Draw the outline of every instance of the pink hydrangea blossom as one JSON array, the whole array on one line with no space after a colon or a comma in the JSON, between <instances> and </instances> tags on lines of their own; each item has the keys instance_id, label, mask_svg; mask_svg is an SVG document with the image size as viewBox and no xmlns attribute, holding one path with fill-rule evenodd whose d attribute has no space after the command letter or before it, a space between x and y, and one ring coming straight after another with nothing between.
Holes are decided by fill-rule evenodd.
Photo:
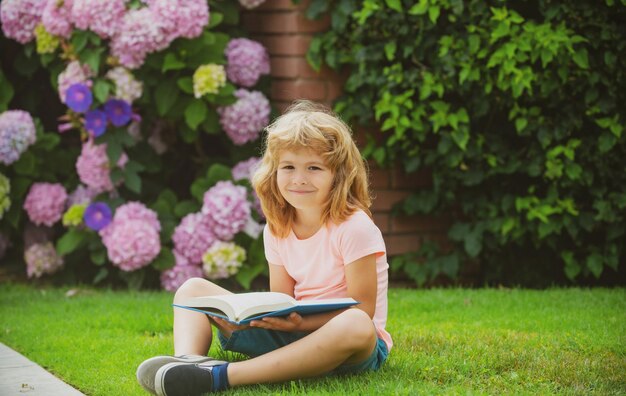
<instances>
[{"instance_id":1,"label":"pink hydrangea blossom","mask_svg":"<svg viewBox=\"0 0 626 396\"><path fill-rule=\"evenodd\" d=\"M269 56L264 46L255 41L244 38L237 38L231 40L226 47L225 54L227 58L227 63L226 72L229 80L239 85L246 87L251 87L255 85L261 76L270 73L270 65Z\"/></svg>"},{"instance_id":2,"label":"pink hydrangea blossom","mask_svg":"<svg viewBox=\"0 0 626 396\"><path fill-rule=\"evenodd\" d=\"M147 208L142 202L129 202L119 207L118 207L114 214L113 221L127 221L136 220L146 222L153 228L158 231L162 229L156 212Z\"/></svg>"},{"instance_id":3,"label":"pink hydrangea blossom","mask_svg":"<svg viewBox=\"0 0 626 396\"><path fill-rule=\"evenodd\" d=\"M219 112L221 125L235 145L241 145L258 138L263 128L266 127L269 121L270 110L270 104L267 98L261 92L255 91L248 91L244 89L238 89L234 94L239 100L232 105L224 107L218 107L217 111Z\"/></svg>"},{"instance_id":4,"label":"pink hydrangea blossom","mask_svg":"<svg viewBox=\"0 0 626 396\"><path fill-rule=\"evenodd\" d=\"M143 92L143 82L136 80L131 72L122 67L115 67L107 72L106 77L115 84L115 93L114 98L121 99L131 104L137 99L140 98Z\"/></svg>"},{"instance_id":5,"label":"pink hydrangea blossom","mask_svg":"<svg viewBox=\"0 0 626 396\"><path fill-rule=\"evenodd\" d=\"M102 38L111 38L120 28L122 20L126 12L125 0L108 0L104 1L82 0L73 0L72 13L72 19L76 27L83 30L89 29Z\"/></svg>"},{"instance_id":6,"label":"pink hydrangea blossom","mask_svg":"<svg viewBox=\"0 0 626 396\"><path fill-rule=\"evenodd\" d=\"M110 166L108 157L106 152L107 144L96 145L91 139L83 144L81 153L77 159L76 166L77 172L82 183L98 193L106 191L112 191L114 187L110 177ZM127 154L123 153L117 163L118 167L122 168L128 160Z\"/></svg>"},{"instance_id":7,"label":"pink hydrangea blossom","mask_svg":"<svg viewBox=\"0 0 626 396\"><path fill-rule=\"evenodd\" d=\"M38 278L45 274L53 274L63 267L63 258L58 255L55 248L51 242L44 243L33 244L25 250L24 257L26 264L27 274L28 278Z\"/></svg>"},{"instance_id":8,"label":"pink hydrangea blossom","mask_svg":"<svg viewBox=\"0 0 626 396\"><path fill-rule=\"evenodd\" d=\"M47 0L42 15L42 22L47 32L54 35L69 38L72 32L71 15L73 3L73 0Z\"/></svg>"},{"instance_id":9,"label":"pink hydrangea blossom","mask_svg":"<svg viewBox=\"0 0 626 396\"><path fill-rule=\"evenodd\" d=\"M113 38L111 42L111 53L118 58L121 64L126 67L132 69L139 68L143 63L147 54L166 47L169 43L162 31L161 24L155 16L151 9L147 8L141 8L128 11L123 18L121 26L118 32Z\"/></svg>"},{"instance_id":10,"label":"pink hydrangea blossom","mask_svg":"<svg viewBox=\"0 0 626 396\"><path fill-rule=\"evenodd\" d=\"M265 2L265 0L239 0L239 2L244 8L248 9L252 9L257 7Z\"/></svg>"},{"instance_id":11,"label":"pink hydrangea blossom","mask_svg":"<svg viewBox=\"0 0 626 396\"><path fill-rule=\"evenodd\" d=\"M18 160L25 150L36 141L36 132L33 120L29 113L21 110L10 110L0 114L0 162L9 165Z\"/></svg>"},{"instance_id":12,"label":"pink hydrangea blossom","mask_svg":"<svg viewBox=\"0 0 626 396\"><path fill-rule=\"evenodd\" d=\"M68 208L74 205L83 204L87 205L92 202L94 198L98 195L97 191L85 186L81 184L69 195L68 200L66 206Z\"/></svg>"},{"instance_id":13,"label":"pink hydrangea blossom","mask_svg":"<svg viewBox=\"0 0 626 396\"><path fill-rule=\"evenodd\" d=\"M70 86L81 83L91 87L92 83L89 79L93 76L93 73L87 64L82 65L77 61L72 61L67 66L65 70L58 75L58 86L59 96L62 103L66 103L66 93Z\"/></svg>"},{"instance_id":14,"label":"pink hydrangea blossom","mask_svg":"<svg viewBox=\"0 0 626 396\"><path fill-rule=\"evenodd\" d=\"M180 224L175 229L172 238L176 250L192 264L197 264L201 262L202 256L206 251L216 240L216 238L211 228L209 220L201 213L192 213L187 215L182 219Z\"/></svg>"},{"instance_id":15,"label":"pink hydrangea blossom","mask_svg":"<svg viewBox=\"0 0 626 396\"><path fill-rule=\"evenodd\" d=\"M203 269L198 265L175 265L175 266L163 272L160 277L161 285L163 289L174 293L186 280L193 278L199 278L203 277Z\"/></svg>"},{"instance_id":16,"label":"pink hydrangea blossom","mask_svg":"<svg viewBox=\"0 0 626 396\"><path fill-rule=\"evenodd\" d=\"M247 199L247 191L245 187L235 185L229 181L220 181L204 194L202 212L206 217L213 232L218 238L224 241L228 241L232 239L236 233L240 232L245 226L250 216L251 210L251 206Z\"/></svg>"},{"instance_id":17,"label":"pink hydrangea blossom","mask_svg":"<svg viewBox=\"0 0 626 396\"><path fill-rule=\"evenodd\" d=\"M31 187L28 193L23 206L27 213L30 219L34 224L51 226L62 218L67 198L67 193L64 187L58 183L34 183Z\"/></svg>"},{"instance_id":18,"label":"pink hydrangea blossom","mask_svg":"<svg viewBox=\"0 0 626 396\"><path fill-rule=\"evenodd\" d=\"M250 180L252 175L256 169L260 162L260 157L252 157L248 159L238 162L231 170L234 181L243 180Z\"/></svg>"},{"instance_id":19,"label":"pink hydrangea blossom","mask_svg":"<svg viewBox=\"0 0 626 396\"><path fill-rule=\"evenodd\" d=\"M43 10L45 6L46 0L3 0L0 4L0 19L2 30L5 36L14 39L22 44L26 44L34 39L34 29L41 21Z\"/></svg>"},{"instance_id":20,"label":"pink hydrangea blossom","mask_svg":"<svg viewBox=\"0 0 626 396\"><path fill-rule=\"evenodd\" d=\"M202 32L205 26L207 26L209 21L209 9L207 0L154 0L150 2L150 8L160 22L163 33L167 38L168 43L179 37L192 38L198 37Z\"/></svg>"},{"instance_id":21,"label":"pink hydrangea blossom","mask_svg":"<svg viewBox=\"0 0 626 396\"><path fill-rule=\"evenodd\" d=\"M119 219L113 221L106 227L99 232L103 243L107 249L107 254L110 261L116 266L125 271L133 271L146 266L152 262L159 254L161 247L159 236L159 232L149 222L141 220Z\"/></svg>"}]
</instances>

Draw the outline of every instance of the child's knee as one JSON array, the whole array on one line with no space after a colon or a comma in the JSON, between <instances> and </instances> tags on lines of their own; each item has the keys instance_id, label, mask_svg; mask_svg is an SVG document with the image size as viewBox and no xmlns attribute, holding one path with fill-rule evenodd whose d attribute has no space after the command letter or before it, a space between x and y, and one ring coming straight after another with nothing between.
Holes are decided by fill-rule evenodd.
<instances>
[{"instance_id":1,"label":"child's knee","mask_svg":"<svg viewBox=\"0 0 626 396\"><path fill-rule=\"evenodd\" d=\"M203 295L207 295L207 288L210 288L211 282L205 279L201 278L190 278L181 285L177 290L175 294L174 301L177 302L183 299L196 296Z\"/></svg>"},{"instance_id":2,"label":"child's knee","mask_svg":"<svg viewBox=\"0 0 626 396\"><path fill-rule=\"evenodd\" d=\"M359 309L350 309L345 311L333 319L337 319L336 324L338 333L341 334L342 339L342 343L345 342L354 348L360 349L364 346L368 346L376 342L377 337L375 327L372 320L367 313Z\"/></svg>"}]
</instances>

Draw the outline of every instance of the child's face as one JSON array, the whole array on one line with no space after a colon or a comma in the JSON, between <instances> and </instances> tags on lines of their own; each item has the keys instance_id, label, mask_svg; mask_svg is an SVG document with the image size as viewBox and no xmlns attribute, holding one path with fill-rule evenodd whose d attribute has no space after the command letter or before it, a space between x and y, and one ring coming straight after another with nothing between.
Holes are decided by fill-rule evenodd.
<instances>
[{"instance_id":1,"label":"child's face","mask_svg":"<svg viewBox=\"0 0 626 396\"><path fill-rule=\"evenodd\" d=\"M285 200L291 204L294 208L301 210L312 209L321 210L329 195L333 182L333 173L320 156L312 150L306 149L301 149L297 150L285 150L280 153L279 162L277 173L277 183L280 191Z\"/></svg>"}]
</instances>

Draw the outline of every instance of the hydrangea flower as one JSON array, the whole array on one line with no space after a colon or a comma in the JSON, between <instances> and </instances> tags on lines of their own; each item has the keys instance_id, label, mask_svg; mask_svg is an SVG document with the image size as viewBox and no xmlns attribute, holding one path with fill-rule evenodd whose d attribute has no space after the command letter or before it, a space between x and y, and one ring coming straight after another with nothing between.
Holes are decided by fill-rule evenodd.
<instances>
[{"instance_id":1,"label":"hydrangea flower","mask_svg":"<svg viewBox=\"0 0 626 396\"><path fill-rule=\"evenodd\" d=\"M106 131L107 123L107 117L106 113L100 110L90 110L85 115L85 128L92 136L97 137L101 136Z\"/></svg>"},{"instance_id":2,"label":"hydrangea flower","mask_svg":"<svg viewBox=\"0 0 626 396\"><path fill-rule=\"evenodd\" d=\"M269 123L270 107L269 101L261 92L255 91L248 91L244 89L238 89L234 94L239 100L232 105L224 107L218 107L217 111L220 115L220 124L235 145L241 145L258 138L262 130Z\"/></svg>"},{"instance_id":3,"label":"hydrangea flower","mask_svg":"<svg viewBox=\"0 0 626 396\"><path fill-rule=\"evenodd\" d=\"M131 69L135 69L141 66L145 59L146 55L156 50L162 46L165 39L160 27L160 23L149 8L142 8L128 11L123 18L122 24L118 32L113 38L111 42L111 51L112 55L118 58L120 63L124 66Z\"/></svg>"},{"instance_id":4,"label":"hydrangea flower","mask_svg":"<svg viewBox=\"0 0 626 396\"><path fill-rule=\"evenodd\" d=\"M38 54L52 53L59 47L60 41L58 37L54 36L48 32L45 28L43 24L38 24L35 29L36 43L36 50Z\"/></svg>"},{"instance_id":5,"label":"hydrangea flower","mask_svg":"<svg viewBox=\"0 0 626 396\"><path fill-rule=\"evenodd\" d=\"M143 83L135 79L133 75L130 71L123 67L118 66L110 70L106 73L106 77L114 83L115 87L115 98L123 100L131 104L141 96L143 92Z\"/></svg>"},{"instance_id":6,"label":"hydrangea flower","mask_svg":"<svg viewBox=\"0 0 626 396\"><path fill-rule=\"evenodd\" d=\"M202 212L205 216L213 232L219 239L228 241L232 239L236 233L242 230L245 226L251 213L250 204L247 199L247 191L245 187L235 185L229 181L220 181L204 194Z\"/></svg>"},{"instance_id":7,"label":"hydrangea flower","mask_svg":"<svg viewBox=\"0 0 626 396\"><path fill-rule=\"evenodd\" d=\"M58 75L58 85L59 95L62 103L66 103L66 96L68 88L72 85L82 83L89 87L93 84L89 80L93 75L93 73L87 64L82 65L77 61L72 61L67 66L65 70Z\"/></svg>"},{"instance_id":8,"label":"hydrangea flower","mask_svg":"<svg viewBox=\"0 0 626 396\"><path fill-rule=\"evenodd\" d=\"M119 127L126 125L131 119L132 115L132 111L130 105L126 101L118 99L109 99L104 105L104 110L107 117L114 126Z\"/></svg>"},{"instance_id":9,"label":"hydrangea flower","mask_svg":"<svg viewBox=\"0 0 626 396\"><path fill-rule=\"evenodd\" d=\"M98 194L98 192L92 189L81 184L77 186L77 188L70 194L68 198L67 205L69 207L76 204L83 204L88 205Z\"/></svg>"},{"instance_id":10,"label":"hydrangea flower","mask_svg":"<svg viewBox=\"0 0 626 396\"><path fill-rule=\"evenodd\" d=\"M117 208L114 217L114 221L140 221L145 222L158 231L162 229L156 212L146 207L143 203L131 201Z\"/></svg>"},{"instance_id":11,"label":"hydrangea flower","mask_svg":"<svg viewBox=\"0 0 626 396\"><path fill-rule=\"evenodd\" d=\"M172 238L176 250L192 264L199 264L202 260L202 256L207 250L217 240L211 229L210 223L202 213L192 213L187 215L182 219L180 224L175 229Z\"/></svg>"},{"instance_id":12,"label":"hydrangea flower","mask_svg":"<svg viewBox=\"0 0 626 396\"><path fill-rule=\"evenodd\" d=\"M94 202L88 206L84 212L83 220L88 227L96 231L99 231L105 227L111 222L112 218L112 211L106 203L102 202Z\"/></svg>"},{"instance_id":13,"label":"hydrangea flower","mask_svg":"<svg viewBox=\"0 0 626 396\"><path fill-rule=\"evenodd\" d=\"M61 219L67 198L67 193L64 187L58 183L48 183L40 182L32 185L27 195L23 206L32 222L37 225L42 225L51 226Z\"/></svg>"},{"instance_id":14,"label":"hydrangea flower","mask_svg":"<svg viewBox=\"0 0 626 396\"><path fill-rule=\"evenodd\" d=\"M108 191L112 191L114 187L110 177L110 166L108 157L106 152L107 144L95 144L91 139L82 145L81 153L77 159L76 166L77 172L82 183L83 183L97 193ZM121 169L127 160L127 156L123 153L117 164Z\"/></svg>"},{"instance_id":15,"label":"hydrangea flower","mask_svg":"<svg viewBox=\"0 0 626 396\"><path fill-rule=\"evenodd\" d=\"M63 214L62 220L62 224L66 227L73 226L77 226L83 223L83 218L87 205L85 204L75 204L70 206L68 210Z\"/></svg>"},{"instance_id":16,"label":"hydrangea flower","mask_svg":"<svg viewBox=\"0 0 626 396\"><path fill-rule=\"evenodd\" d=\"M110 261L116 266L125 271L133 271L146 266L152 262L158 255L161 248L159 236L159 231L146 221L134 219L120 218L114 219L110 224L99 232L103 243L107 249L107 254Z\"/></svg>"},{"instance_id":17,"label":"hydrangea flower","mask_svg":"<svg viewBox=\"0 0 626 396\"><path fill-rule=\"evenodd\" d=\"M2 233L0 233L0 260L5 256L6 252L11 245L10 241L8 237Z\"/></svg>"},{"instance_id":18,"label":"hydrangea flower","mask_svg":"<svg viewBox=\"0 0 626 396\"><path fill-rule=\"evenodd\" d=\"M246 258L246 251L241 247L231 242L226 242L218 241L203 255L202 260L204 273L208 279L224 279L236 274L239 270Z\"/></svg>"},{"instance_id":19,"label":"hydrangea flower","mask_svg":"<svg viewBox=\"0 0 626 396\"><path fill-rule=\"evenodd\" d=\"M45 274L53 274L63 267L63 258L58 255L55 248L51 242L44 243L36 243L27 248L24 254L24 258L27 268L27 274L28 278L38 278Z\"/></svg>"},{"instance_id":20,"label":"hydrangea flower","mask_svg":"<svg viewBox=\"0 0 626 396\"><path fill-rule=\"evenodd\" d=\"M81 83L71 85L66 92L65 102L70 109L76 112L81 113L87 111L91 105L93 101L93 96L90 89L86 85Z\"/></svg>"},{"instance_id":21,"label":"hydrangea flower","mask_svg":"<svg viewBox=\"0 0 626 396\"><path fill-rule=\"evenodd\" d=\"M236 181L241 180L251 180L252 175L258 166L261 159L258 157L252 157L248 159L239 162L231 169L233 179Z\"/></svg>"},{"instance_id":22,"label":"hydrangea flower","mask_svg":"<svg viewBox=\"0 0 626 396\"><path fill-rule=\"evenodd\" d=\"M206 94L214 94L218 93L220 88L224 86L226 82L226 74L222 65L212 64L205 65L202 65L198 67L193 76L193 81L194 97L199 98Z\"/></svg>"},{"instance_id":23,"label":"hydrangea flower","mask_svg":"<svg viewBox=\"0 0 626 396\"><path fill-rule=\"evenodd\" d=\"M265 0L239 0L239 2L244 8L248 9L252 9L257 7L265 2Z\"/></svg>"},{"instance_id":24,"label":"hydrangea flower","mask_svg":"<svg viewBox=\"0 0 626 396\"><path fill-rule=\"evenodd\" d=\"M49 0L45 2L45 6L42 13L42 22L46 30L53 35L65 38L69 38L72 32L71 17L71 12L73 4L73 0L64 0L60 1L56 0Z\"/></svg>"},{"instance_id":25,"label":"hydrangea flower","mask_svg":"<svg viewBox=\"0 0 626 396\"><path fill-rule=\"evenodd\" d=\"M0 174L0 220L4 217L4 213L8 211L11 205L11 201L9 196L10 192L10 182L8 178L1 173Z\"/></svg>"},{"instance_id":26,"label":"hydrangea flower","mask_svg":"<svg viewBox=\"0 0 626 396\"><path fill-rule=\"evenodd\" d=\"M270 65L269 56L264 46L255 41L244 38L237 38L231 40L226 47L225 54L227 58L227 66L226 71L229 80L239 85L246 87L253 87L262 75L270 74Z\"/></svg>"},{"instance_id":27,"label":"hydrangea flower","mask_svg":"<svg viewBox=\"0 0 626 396\"><path fill-rule=\"evenodd\" d=\"M22 153L32 144L36 142L36 135L35 126L31 115L27 112L20 110L10 110L0 114L0 162L9 165L18 160Z\"/></svg>"},{"instance_id":28,"label":"hydrangea flower","mask_svg":"<svg viewBox=\"0 0 626 396\"><path fill-rule=\"evenodd\" d=\"M5 36L13 39L23 44L25 44L33 40L35 27L40 23L46 0L3 0L0 5L0 19L2 30Z\"/></svg>"},{"instance_id":29,"label":"hydrangea flower","mask_svg":"<svg viewBox=\"0 0 626 396\"><path fill-rule=\"evenodd\" d=\"M102 38L111 38L120 28L122 19L126 12L126 0L108 0L104 1L82 0L73 0L73 4L71 9L72 15L72 19L76 27L83 30L89 29Z\"/></svg>"},{"instance_id":30,"label":"hydrangea flower","mask_svg":"<svg viewBox=\"0 0 626 396\"><path fill-rule=\"evenodd\" d=\"M201 267L197 265L175 265L175 266L164 271L160 276L160 280L162 288L170 292L175 292L186 280L193 278L199 278L203 277L203 271Z\"/></svg>"},{"instance_id":31,"label":"hydrangea flower","mask_svg":"<svg viewBox=\"0 0 626 396\"><path fill-rule=\"evenodd\" d=\"M207 0L152 0L149 7L161 24L161 28L166 39L165 47L167 47L171 41L179 37L192 38L198 37L209 22L209 9Z\"/></svg>"}]
</instances>

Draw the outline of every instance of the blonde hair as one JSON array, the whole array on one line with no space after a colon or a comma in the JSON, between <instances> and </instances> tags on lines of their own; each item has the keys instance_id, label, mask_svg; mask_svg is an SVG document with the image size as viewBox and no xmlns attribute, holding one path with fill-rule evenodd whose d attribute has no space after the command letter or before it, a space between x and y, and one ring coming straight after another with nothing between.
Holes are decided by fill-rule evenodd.
<instances>
[{"instance_id":1,"label":"blonde hair","mask_svg":"<svg viewBox=\"0 0 626 396\"><path fill-rule=\"evenodd\" d=\"M350 128L325 106L302 100L296 102L288 108L286 112L266 128L265 150L260 164L252 178L252 184L259 198L271 232L282 239L288 236L295 218L295 209L282 197L277 184L277 172L280 153L285 150L310 149L322 157L334 176L333 184L322 215L322 224L329 222L340 223L357 210L361 209L371 217L369 209L371 202L368 186L368 174L365 162L352 138Z\"/></svg>"}]
</instances>

